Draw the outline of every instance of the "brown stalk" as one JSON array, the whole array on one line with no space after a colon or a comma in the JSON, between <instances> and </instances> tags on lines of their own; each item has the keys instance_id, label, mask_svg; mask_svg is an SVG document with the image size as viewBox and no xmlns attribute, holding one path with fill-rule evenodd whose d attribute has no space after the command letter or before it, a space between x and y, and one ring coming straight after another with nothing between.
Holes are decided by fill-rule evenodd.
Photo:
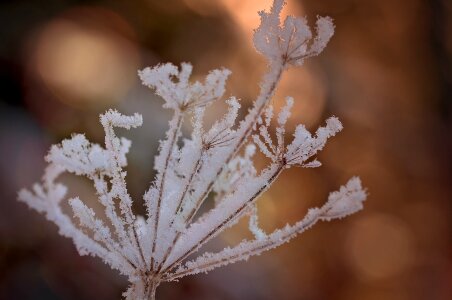
<instances>
[{"instance_id":1,"label":"brown stalk","mask_svg":"<svg viewBox=\"0 0 452 300\"><path fill-rule=\"evenodd\" d=\"M251 204L255 202L260 195L273 183L285 167L285 164L281 163L272 175L267 181L255 194L233 213L220 224L212 230L202 239L195 245L187 251L174 262L164 269L161 273L165 273L173 268L206 242L220 233L226 227L232 222Z\"/></svg>"},{"instance_id":2,"label":"brown stalk","mask_svg":"<svg viewBox=\"0 0 452 300\"><path fill-rule=\"evenodd\" d=\"M218 266L223 264L228 261L233 261L242 257L247 256L251 256L261 252L272 248L272 246L276 246L285 242L292 238L295 235L300 232L302 232L314 225L319 219L318 217L308 220L296 228L296 229L289 232L285 235L276 243L268 238L259 245L254 248L238 253L234 255L218 259L218 260L199 265L193 268L189 268L182 271L171 274L164 279L170 281L190 274L195 271L200 273L205 271L210 270Z\"/></svg>"},{"instance_id":3,"label":"brown stalk","mask_svg":"<svg viewBox=\"0 0 452 300\"><path fill-rule=\"evenodd\" d=\"M151 258L151 262L150 269L152 270L154 267L154 255L156 246L156 242L158 231L159 222L162 198L166 175L168 168L169 163L176 140L179 131L183 120L183 115L180 111L176 111L174 118L176 118L176 125L173 129L173 131L170 137L170 144L168 154L166 158L165 157L165 162L162 175L159 184L159 195L158 195L156 211L157 212L154 224L154 234L152 244Z\"/></svg>"},{"instance_id":4,"label":"brown stalk","mask_svg":"<svg viewBox=\"0 0 452 300\"><path fill-rule=\"evenodd\" d=\"M257 112L252 121L241 136L233 150L226 160L221 166L213 180L211 180L206 189L197 202L194 208L188 215L186 222L187 225L190 224L193 218L210 192L213 187L215 181L218 176L223 172L224 168L237 153L241 148L251 133L259 117L262 113L266 105L272 97L276 89L278 83L281 77L283 71L285 67L285 63L284 63L279 67L277 75L275 79L272 83L267 91L262 91L258 99L262 97L264 98L260 107L258 107ZM161 264L160 267L164 264L174 248L181 235L180 231L176 236L172 245L167 253L165 253L165 258ZM157 270L160 274L161 269ZM164 269L167 270L168 268Z\"/></svg>"}]
</instances>

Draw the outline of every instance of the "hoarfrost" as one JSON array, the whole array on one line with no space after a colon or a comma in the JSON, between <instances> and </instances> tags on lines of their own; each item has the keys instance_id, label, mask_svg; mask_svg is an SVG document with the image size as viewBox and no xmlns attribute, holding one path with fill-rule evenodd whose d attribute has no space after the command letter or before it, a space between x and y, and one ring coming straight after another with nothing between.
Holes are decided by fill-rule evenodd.
<instances>
[{"instance_id":1,"label":"hoarfrost","mask_svg":"<svg viewBox=\"0 0 452 300\"><path fill-rule=\"evenodd\" d=\"M146 216L137 216L132 209L132 200L127 190L126 179L127 154L131 145L131 141L116 136L115 128L134 128L143 124L141 115L126 116L112 109L99 116L105 132L105 146L89 142L83 134L76 134L51 148L46 158L49 164L41 182L19 192L18 198L56 224L60 234L73 240L80 254L97 256L129 278L131 286L124 296L128 299L154 299L156 287L163 281L172 281L184 276L212 270L217 267L244 260L285 243L320 221L345 217L362 209L366 194L356 176L337 191L330 194L327 202L320 208L312 208L302 220L268 234L259 227L257 201L285 169L295 166L311 168L321 166L314 156L325 146L327 140L342 130L342 125L336 117L332 117L312 135L302 124L298 125L289 144L285 145L286 125L295 100L287 96L285 105L276 116L273 107L269 105L284 71L292 65L301 65L306 58L319 54L325 47L333 34L334 26L330 17L319 17L316 24L316 36L312 39L312 33L305 19L289 16L281 23L280 14L284 4L284 0L275 0L270 12L260 12L261 24L254 33L254 45L269 61L269 69L260 83L260 92L244 119L237 123L240 106L238 99L231 97L225 101L229 107L224 116L207 129L202 120L207 107L223 98L226 81L231 72L225 68L211 71L203 82L191 82L192 65L183 62L179 68L169 63L138 71L142 82L164 99L164 107L174 111L165 139L160 142L159 153L155 159L156 178L143 196L147 212ZM67 188L56 180L63 171L86 177L92 181L106 217L102 219L79 198L65 199ZM198 251L205 244L244 217L249 217L249 229L254 236L253 240L246 240L233 247L228 247L217 253L205 253L188 262L186 258ZM258 172L252 162L257 149L271 160L264 169ZM211 193L215 195L215 207L197 219L193 218ZM182 140L181 127L187 116L191 116L193 131L190 137ZM79 226L62 210L61 203L68 200ZM272 129L271 123L275 123L276 129Z\"/></svg>"}]
</instances>

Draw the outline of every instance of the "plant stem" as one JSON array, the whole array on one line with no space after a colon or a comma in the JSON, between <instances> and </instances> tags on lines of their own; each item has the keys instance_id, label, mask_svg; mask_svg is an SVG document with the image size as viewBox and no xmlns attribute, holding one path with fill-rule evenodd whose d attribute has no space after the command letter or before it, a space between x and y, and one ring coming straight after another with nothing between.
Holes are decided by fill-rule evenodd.
<instances>
[{"instance_id":1,"label":"plant stem","mask_svg":"<svg viewBox=\"0 0 452 300\"><path fill-rule=\"evenodd\" d=\"M146 290L146 294L143 300L155 300L156 298L155 299L156 294L156 290L160 282L152 280L151 281L147 283Z\"/></svg>"}]
</instances>

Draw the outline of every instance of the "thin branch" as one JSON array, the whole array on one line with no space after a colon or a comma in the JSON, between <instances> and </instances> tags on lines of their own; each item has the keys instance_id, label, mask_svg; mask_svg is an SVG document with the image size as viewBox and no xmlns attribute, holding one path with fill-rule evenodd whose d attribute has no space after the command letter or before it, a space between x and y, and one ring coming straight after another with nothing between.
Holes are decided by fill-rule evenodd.
<instances>
[{"instance_id":1,"label":"thin branch","mask_svg":"<svg viewBox=\"0 0 452 300\"><path fill-rule=\"evenodd\" d=\"M154 234L152 243L151 258L151 262L150 269L153 270L154 266L154 255L156 247L160 215L161 211L161 204L163 196L166 175L168 170L168 166L172 155L174 146L176 142L177 137L179 133L183 119L183 113L177 110L174 117L176 125L172 128L172 132L169 133L169 139L168 141L169 145L167 151L168 151L166 156L164 162L163 170L161 176L159 176L158 189L159 192L157 201L156 210L156 215L154 225Z\"/></svg>"},{"instance_id":2,"label":"thin branch","mask_svg":"<svg viewBox=\"0 0 452 300\"><path fill-rule=\"evenodd\" d=\"M216 180L220 175L228 164L238 152L246 141L253 130L253 128L257 122L267 104L268 104L273 96L284 69L285 69L285 65L281 65L275 70L271 69L264 79L262 86L261 92L256 101L253 108L247 116L245 120L237 131L239 138L236 142L232 150L225 160L221 164L221 166L204 191L199 198L196 205L187 217L187 225L191 222L199 209L211 191ZM272 81L266 84L267 79L273 79ZM273 73L273 76L268 75ZM268 88L264 87L268 86Z\"/></svg>"},{"instance_id":3,"label":"thin branch","mask_svg":"<svg viewBox=\"0 0 452 300\"><path fill-rule=\"evenodd\" d=\"M182 207L183 201L184 200L187 193L190 189L192 185L195 175L199 170L200 167L202 163L202 158L204 155L206 151L204 147L203 149L200 153L200 155L189 177L189 179L184 189L182 194L179 198L178 206L177 206L175 215L174 216L170 223L170 227L174 224L175 218L177 218L181 212L179 211ZM166 250L163 258L157 267L157 273L159 273L161 269L161 267L165 264L167 259L172 251L180 235L179 231L175 236L169 248Z\"/></svg>"},{"instance_id":4,"label":"thin branch","mask_svg":"<svg viewBox=\"0 0 452 300\"><path fill-rule=\"evenodd\" d=\"M244 211L248 206L254 203L260 195L268 189L268 188L276 179L281 173L285 167L284 163L279 165L274 164L274 168L269 169L273 169L271 173L267 175L269 177L262 186L248 199L241 204L237 209L222 220L220 224L211 229L195 244L185 251L180 255L172 262L168 266L164 267L162 273L164 273L173 268L191 254L198 249L208 241L216 236L236 220ZM190 233L185 232L185 236Z\"/></svg>"},{"instance_id":5,"label":"thin branch","mask_svg":"<svg viewBox=\"0 0 452 300\"><path fill-rule=\"evenodd\" d=\"M218 267L244 260L247 260L250 256L258 255L263 252L277 247L287 242L299 234L313 226L320 219L318 214L308 214L302 221L300 221L293 226L277 230L271 234L262 239L242 242L234 248L227 248L215 254L207 253L192 261L186 263L185 267L180 267L176 272L168 274L164 279L170 281L184 276L206 272L210 271Z\"/></svg>"}]
</instances>

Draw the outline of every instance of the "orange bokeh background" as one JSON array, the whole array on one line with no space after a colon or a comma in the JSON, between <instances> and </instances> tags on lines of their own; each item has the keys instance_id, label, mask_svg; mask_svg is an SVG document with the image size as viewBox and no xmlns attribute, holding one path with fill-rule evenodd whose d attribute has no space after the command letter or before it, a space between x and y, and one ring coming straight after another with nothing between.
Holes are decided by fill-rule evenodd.
<instances>
[{"instance_id":1,"label":"orange bokeh background","mask_svg":"<svg viewBox=\"0 0 452 300\"><path fill-rule=\"evenodd\" d=\"M345 129L331 141L319 156L324 165L317 169L291 169L258 201L259 217L265 230L270 231L302 218L309 207L320 205L330 192L354 175L360 175L370 194L364 210L344 220L319 224L290 243L261 256L202 275L182 279L179 283L165 283L158 289L157 299L204 299L409 300L452 299L452 159L451 155L452 43L452 6L447 0L341 1L289 0L284 14L305 15L312 26L317 15L330 15L335 21L336 33L324 53L285 74L272 104L279 108L288 94L296 99L289 129L302 122L312 131L332 114L342 119ZM70 241L58 235L56 227L15 199L18 190L38 180L45 165L43 159L48 147L75 132L84 132L92 141L101 142L104 135L97 116L111 106L124 113L141 112L144 118L144 126L123 134L133 141L127 170L129 190L135 200L136 212L143 215L141 196L153 178L153 157L167 127L168 112L161 108L162 101L139 83L136 70L161 62L193 62L195 79L199 79L211 69L225 66L233 71L226 94L240 97L246 109L257 94L259 81L266 68L264 59L254 51L251 41L253 30L259 23L257 11L270 8L270 0L84 1L24 1L0 3L1 122L0 131L0 299L119 299L127 284L126 280L96 259L79 256ZM89 181L66 175L64 180L75 194L95 208L97 204ZM247 237L246 222L241 222L207 247L218 249ZM210 110L209 119L214 120L224 113L224 104Z\"/></svg>"}]
</instances>

